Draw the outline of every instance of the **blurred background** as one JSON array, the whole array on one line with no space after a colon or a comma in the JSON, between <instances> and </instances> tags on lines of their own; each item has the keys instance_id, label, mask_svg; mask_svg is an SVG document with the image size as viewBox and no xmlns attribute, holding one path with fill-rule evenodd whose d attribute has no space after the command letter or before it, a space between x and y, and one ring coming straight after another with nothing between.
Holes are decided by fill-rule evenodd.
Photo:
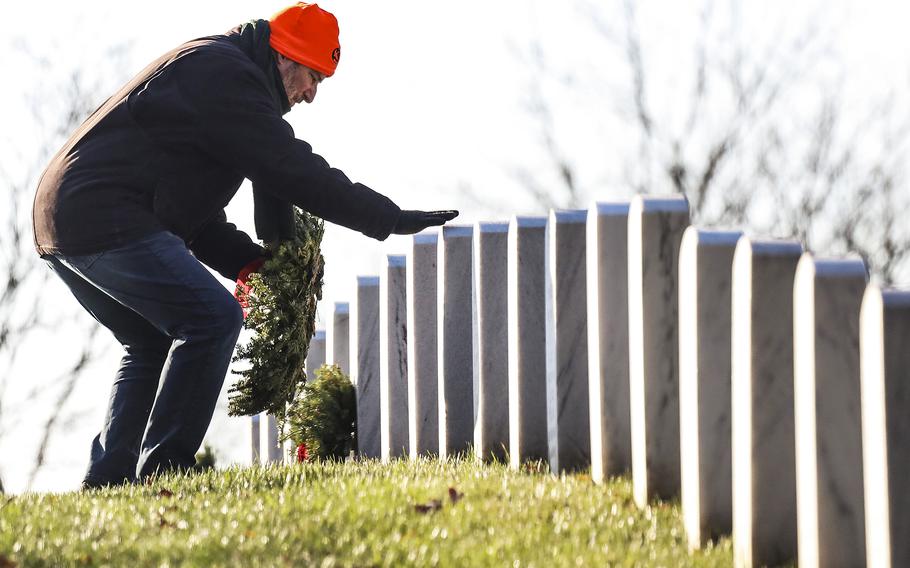
<instances>
[{"instance_id":1,"label":"blurred background","mask_svg":"<svg viewBox=\"0 0 910 568\"><path fill-rule=\"evenodd\" d=\"M605 0L462 2L327 0L319 4L338 16L343 56L336 75L322 85L313 105L299 105L286 117L297 133L332 164L407 208L460 209L459 223L506 219L515 214L545 215L552 208L581 208L597 201L625 200L637 193L686 193L696 225L741 228L754 237L795 238L822 257L857 253L867 260L873 280L886 285L910 285L910 191L906 168L910 130L910 5L892 0L830 0L798 2L779 0ZM90 441L100 427L120 352L109 332L97 326L33 252L30 205L41 170L77 125L118 87L157 56L184 41L221 32L250 19L267 18L289 2L212 1L104 2L5 2L2 11L8 26L0 41L0 294L0 479L6 492L71 490L77 488L86 467ZM330 314L333 301L351 301L357 275L378 274L382 254L403 253L409 240L394 236L381 243L337 226L328 226L323 249L327 265L320 319ZM224 394L207 437L221 465L249 462L249 418L228 418ZM228 218L253 235L251 189L245 184L228 209Z\"/></svg>"}]
</instances>

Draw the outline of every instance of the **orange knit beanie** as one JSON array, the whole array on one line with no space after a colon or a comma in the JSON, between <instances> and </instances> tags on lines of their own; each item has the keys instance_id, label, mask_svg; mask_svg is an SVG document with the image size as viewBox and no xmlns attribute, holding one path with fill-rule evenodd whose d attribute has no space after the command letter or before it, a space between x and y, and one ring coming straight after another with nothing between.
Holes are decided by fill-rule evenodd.
<instances>
[{"instance_id":1,"label":"orange knit beanie","mask_svg":"<svg viewBox=\"0 0 910 568\"><path fill-rule=\"evenodd\" d=\"M333 75L340 59L339 28L335 16L314 4L300 2L279 12L270 19L270 46L277 51L290 59L320 72L329 77Z\"/></svg>"}]
</instances>

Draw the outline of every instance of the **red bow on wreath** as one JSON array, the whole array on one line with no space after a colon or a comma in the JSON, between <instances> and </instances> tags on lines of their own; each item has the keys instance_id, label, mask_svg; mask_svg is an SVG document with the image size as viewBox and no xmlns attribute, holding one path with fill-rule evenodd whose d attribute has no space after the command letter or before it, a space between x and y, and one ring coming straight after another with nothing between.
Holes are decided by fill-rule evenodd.
<instances>
[{"instance_id":1,"label":"red bow on wreath","mask_svg":"<svg viewBox=\"0 0 910 568\"><path fill-rule=\"evenodd\" d=\"M297 453L296 455L298 463L306 462L308 459L308 454L306 444L302 443L297 446Z\"/></svg>"},{"instance_id":2,"label":"red bow on wreath","mask_svg":"<svg viewBox=\"0 0 910 568\"><path fill-rule=\"evenodd\" d=\"M265 262L265 258L259 258L252 261L242 268L236 281L236 285L234 295L241 306L243 311L244 318L246 317L249 306L249 295L251 291L251 287L248 283L250 276L259 270Z\"/></svg>"}]
</instances>

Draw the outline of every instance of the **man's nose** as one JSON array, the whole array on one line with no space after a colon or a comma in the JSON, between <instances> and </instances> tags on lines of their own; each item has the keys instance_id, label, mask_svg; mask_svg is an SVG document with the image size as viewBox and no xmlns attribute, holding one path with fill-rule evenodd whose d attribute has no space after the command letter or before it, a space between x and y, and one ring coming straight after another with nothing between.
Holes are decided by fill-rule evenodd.
<instances>
[{"instance_id":1,"label":"man's nose","mask_svg":"<svg viewBox=\"0 0 910 568\"><path fill-rule=\"evenodd\" d=\"M312 103L314 100L316 96L318 87L317 85L313 85L313 86L308 89L307 89L306 93L307 97L306 98L308 103Z\"/></svg>"}]
</instances>

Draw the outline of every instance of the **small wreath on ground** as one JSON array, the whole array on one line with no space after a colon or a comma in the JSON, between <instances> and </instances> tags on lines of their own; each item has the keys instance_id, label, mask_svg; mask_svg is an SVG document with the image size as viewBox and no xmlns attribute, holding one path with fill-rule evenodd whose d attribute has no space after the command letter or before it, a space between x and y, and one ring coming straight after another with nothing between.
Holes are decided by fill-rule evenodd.
<instances>
[{"instance_id":1,"label":"small wreath on ground","mask_svg":"<svg viewBox=\"0 0 910 568\"><path fill-rule=\"evenodd\" d=\"M356 393L353 384L337 365L324 365L317 370L314 378L306 383L288 413L289 432L288 436L298 449L298 461L334 459L341 460L347 457L356 447Z\"/></svg>"}]
</instances>

